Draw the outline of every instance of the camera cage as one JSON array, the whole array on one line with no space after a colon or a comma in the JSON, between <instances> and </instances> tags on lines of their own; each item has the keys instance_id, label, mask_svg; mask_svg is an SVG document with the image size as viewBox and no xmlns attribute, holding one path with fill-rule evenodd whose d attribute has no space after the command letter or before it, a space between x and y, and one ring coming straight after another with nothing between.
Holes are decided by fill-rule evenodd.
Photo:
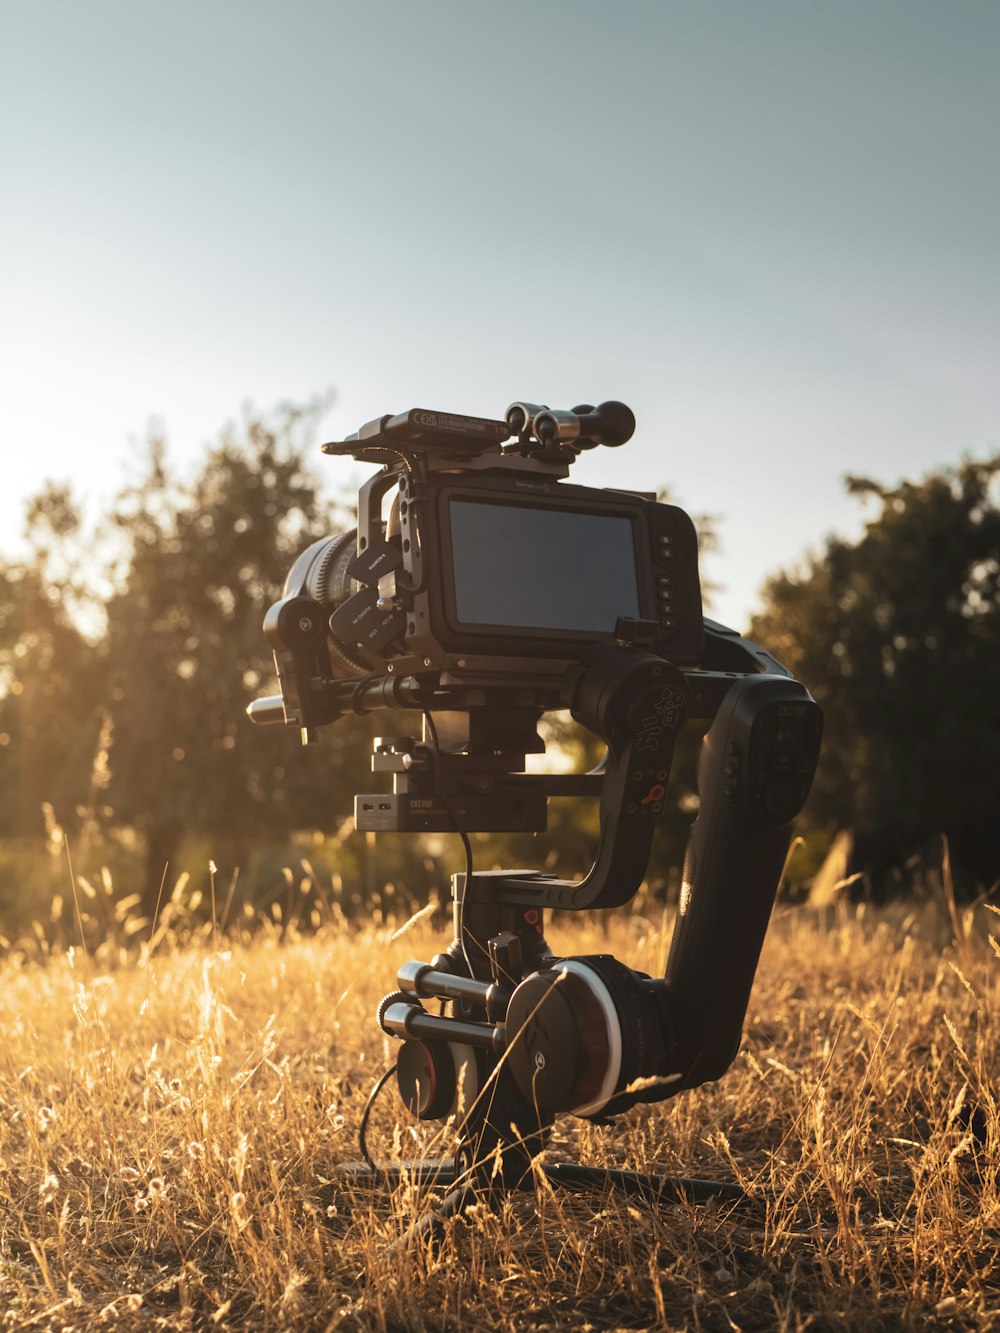
<instances>
[{"instance_id":1,"label":"camera cage","mask_svg":"<svg viewBox=\"0 0 1000 1333\"><path fill-rule=\"evenodd\" d=\"M654 644L671 662L694 666L704 653L696 532L686 512L645 493L568 485L570 458L529 455L517 447L502 451L496 438L505 428L502 422L486 421L493 438L484 446L477 436L462 446L423 427L414 438L371 432L372 424L344 443L323 446L328 454L348 454L363 462L383 462L383 468L360 487L358 498L357 560L352 571L388 608L380 619L373 611L374 595L358 594L370 638L353 644L370 669L396 676L433 669L444 672L448 681L486 675L521 681L534 676L558 677L592 645L612 638L611 630L527 628L501 624L463 623L456 604L456 587L450 508L452 501L508 506L520 510L623 518L631 523L639 619L655 627ZM387 494L399 488L390 521L389 541L381 511ZM341 608L333 633L350 627L350 614ZM414 410L403 417L439 420L445 415ZM397 546L397 563L393 569L389 543ZM285 593L299 592L292 578Z\"/></svg>"}]
</instances>

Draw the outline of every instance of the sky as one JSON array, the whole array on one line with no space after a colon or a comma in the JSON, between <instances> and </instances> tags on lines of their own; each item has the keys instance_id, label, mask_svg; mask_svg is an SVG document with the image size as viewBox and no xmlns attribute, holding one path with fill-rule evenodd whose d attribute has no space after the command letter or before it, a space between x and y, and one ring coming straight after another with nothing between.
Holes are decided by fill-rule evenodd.
<instances>
[{"instance_id":1,"label":"sky","mask_svg":"<svg viewBox=\"0 0 1000 1333\"><path fill-rule=\"evenodd\" d=\"M743 629L769 573L794 565L830 533L857 534L865 513L843 493L843 475L858 472L888 483L1000 447L1000 7L989 0L617 0L365 0L175 0L168 6L121 0L0 0L0 551L17 553L25 500L49 478L71 481L94 515L121 482L152 419L163 423L177 467L192 468L208 442L244 411L334 391L320 437L338 439L373 417L415 406L499 417L514 399L564 406L618 397L633 406L639 425L632 443L587 454L573 469L577 484L669 488L691 513L717 513L723 550L708 562L716 617ZM317 470L338 490L357 466L317 457Z\"/></svg>"}]
</instances>

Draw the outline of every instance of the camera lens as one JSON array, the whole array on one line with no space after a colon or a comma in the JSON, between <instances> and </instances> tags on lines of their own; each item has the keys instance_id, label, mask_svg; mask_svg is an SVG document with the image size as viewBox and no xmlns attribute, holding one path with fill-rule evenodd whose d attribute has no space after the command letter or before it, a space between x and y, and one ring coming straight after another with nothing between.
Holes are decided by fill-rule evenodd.
<instances>
[{"instance_id":1,"label":"camera lens","mask_svg":"<svg viewBox=\"0 0 1000 1333\"><path fill-rule=\"evenodd\" d=\"M346 570L356 551L357 532L353 530L320 539L299 556L285 582L284 597L303 595L318 603L328 616L362 586L349 577ZM365 674L371 669L353 650L331 635L328 641L334 668L341 674L349 676Z\"/></svg>"}]
</instances>

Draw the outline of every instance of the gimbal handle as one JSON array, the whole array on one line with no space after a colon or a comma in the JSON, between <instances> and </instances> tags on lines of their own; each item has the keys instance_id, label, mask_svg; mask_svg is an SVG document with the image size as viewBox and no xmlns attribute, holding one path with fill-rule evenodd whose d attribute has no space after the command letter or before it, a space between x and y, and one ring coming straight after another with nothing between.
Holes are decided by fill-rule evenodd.
<instances>
[{"instance_id":1,"label":"gimbal handle","mask_svg":"<svg viewBox=\"0 0 1000 1333\"><path fill-rule=\"evenodd\" d=\"M671 1093L721 1077L735 1056L763 941L791 842L792 824L808 794L818 757L822 726L822 713L801 684L785 677L764 675L739 679L732 687L702 743L697 776L700 810L689 836L678 911L665 976L676 1044L669 1054L670 1073L681 1077Z\"/></svg>"}]
</instances>

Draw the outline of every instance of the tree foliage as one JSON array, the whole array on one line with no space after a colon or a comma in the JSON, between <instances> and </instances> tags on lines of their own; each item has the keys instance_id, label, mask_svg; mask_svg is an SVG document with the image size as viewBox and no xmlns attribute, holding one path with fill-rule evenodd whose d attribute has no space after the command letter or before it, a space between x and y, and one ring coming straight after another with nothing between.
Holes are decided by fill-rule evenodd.
<instances>
[{"instance_id":1,"label":"tree foliage","mask_svg":"<svg viewBox=\"0 0 1000 1333\"><path fill-rule=\"evenodd\" d=\"M302 751L296 734L286 728L252 728L245 716L246 704L273 681L273 662L260 626L296 555L317 536L355 526L354 495L337 504L323 499L308 462L316 410L285 408L269 418L254 415L225 431L186 480L171 467L163 436L154 429L145 443L137 476L89 527L68 488L50 484L26 507L28 558L0 565L0 779L5 793L0 834L36 836L54 822L80 844L81 833L142 850L145 862L138 887L152 907L166 866L178 873L194 842L222 864L244 863L248 847L281 847L306 829L335 835L337 860L349 881L373 887L376 854L363 837L342 838L356 791L367 787L369 736L385 719L349 719L323 731L319 746ZM479 862L556 856L565 874L584 872L597 836L593 821L577 801L553 807L551 835L543 841L476 837ZM404 839L385 839L377 850L379 876L407 883L412 862L416 881L443 882L436 856ZM587 766L596 759L595 746L553 721L553 742ZM714 521L699 519L703 550L714 546ZM447 861L451 840L437 840Z\"/></svg>"},{"instance_id":2,"label":"tree foliage","mask_svg":"<svg viewBox=\"0 0 1000 1333\"><path fill-rule=\"evenodd\" d=\"M332 789L352 781L339 773L348 752L351 769L364 763L359 729L340 728L331 745L302 754L297 736L285 729L252 730L244 708L273 677L273 663L261 630L264 613L277 596L294 557L305 545L339 525L335 508L322 501L304 459L302 436L308 434L309 414L288 411L278 423L250 420L241 439L230 431L208 454L194 481L184 487L168 477L159 440L151 441L146 477L121 498L113 517L129 555L120 586L107 605L108 707L112 727L106 819L141 831L148 851L147 888L176 856L182 837L208 835L220 859L265 829L273 839L302 827L329 827Z\"/></svg>"},{"instance_id":3,"label":"tree foliage","mask_svg":"<svg viewBox=\"0 0 1000 1333\"><path fill-rule=\"evenodd\" d=\"M182 840L202 835L220 861L262 834L277 842L299 828L332 828L343 822L358 774L367 770L368 725L341 726L325 746L302 753L297 736L282 728L254 730L245 715L246 704L271 682L274 666L260 626L297 553L313 539L355 520L321 497L305 458L316 414L313 409L284 409L272 420L254 417L225 433L188 482L172 475L162 438L153 433L147 443L142 477L122 492L94 531L86 531L68 490L50 485L27 506L28 558L0 566L0 777L7 799L2 803L4 835L30 835L42 832L44 807L69 834L102 829L110 836L135 835L147 851L143 890L151 906L167 863L175 864Z\"/></svg>"},{"instance_id":4,"label":"tree foliage","mask_svg":"<svg viewBox=\"0 0 1000 1333\"><path fill-rule=\"evenodd\" d=\"M883 862L901 861L931 838L946 833L969 873L989 883L1000 874L1000 689L1000 456L937 470L918 481L887 487L865 478L848 478L848 491L876 508L857 541L834 538L799 570L776 575L764 589L764 609L754 620L751 634L767 644L812 690L825 711L825 744L810 809L813 822L856 829L881 843Z\"/></svg>"},{"instance_id":5,"label":"tree foliage","mask_svg":"<svg viewBox=\"0 0 1000 1333\"><path fill-rule=\"evenodd\" d=\"M27 507L28 557L0 565L0 835L40 835L46 806L69 832L103 830L106 838L132 837L146 852L142 887L151 906L166 863L176 864L182 843L201 838L208 854L237 865L251 844L278 844L305 829L334 834L347 876L372 887L374 853L363 838L339 841L356 791L365 787L372 722L356 718L324 730L320 746L304 751L288 728L252 729L245 705L272 682L274 668L260 625L295 556L317 536L355 526L353 495L341 507L323 499L307 462L315 411L290 409L226 430L188 480L173 475L161 437L150 435L141 474L90 530L67 488L49 485ZM991 881L1000 873L1000 828L996 797L1000 755L1000 456L962 464L892 488L852 477L849 491L874 507L860 539L830 538L821 552L768 582L752 631L813 690L827 715L824 752L808 816L816 827L854 829L883 842L883 860L902 860L932 835L949 834L957 857L977 879ZM553 810L552 833L513 858L558 856L560 873L583 872L595 831L577 807ZM691 812L695 728L680 745L674 794L682 803L666 828L650 873L663 876L679 855ZM380 875L394 879L415 850L406 840L387 840L378 850ZM551 721L556 741L585 765L596 757L589 741ZM514 849L500 839L476 853L483 864ZM714 524L699 522L711 548Z\"/></svg>"},{"instance_id":6,"label":"tree foliage","mask_svg":"<svg viewBox=\"0 0 1000 1333\"><path fill-rule=\"evenodd\" d=\"M0 566L0 778L6 798L0 805L0 829L8 836L42 831L44 806L51 805L65 812L66 821L77 823L85 817L90 801L94 753L101 727L100 701L103 695L105 665L103 654L88 643L73 614L78 592L75 548L81 520L68 490L50 485L34 498L27 510L26 536L30 555L24 561Z\"/></svg>"}]
</instances>

